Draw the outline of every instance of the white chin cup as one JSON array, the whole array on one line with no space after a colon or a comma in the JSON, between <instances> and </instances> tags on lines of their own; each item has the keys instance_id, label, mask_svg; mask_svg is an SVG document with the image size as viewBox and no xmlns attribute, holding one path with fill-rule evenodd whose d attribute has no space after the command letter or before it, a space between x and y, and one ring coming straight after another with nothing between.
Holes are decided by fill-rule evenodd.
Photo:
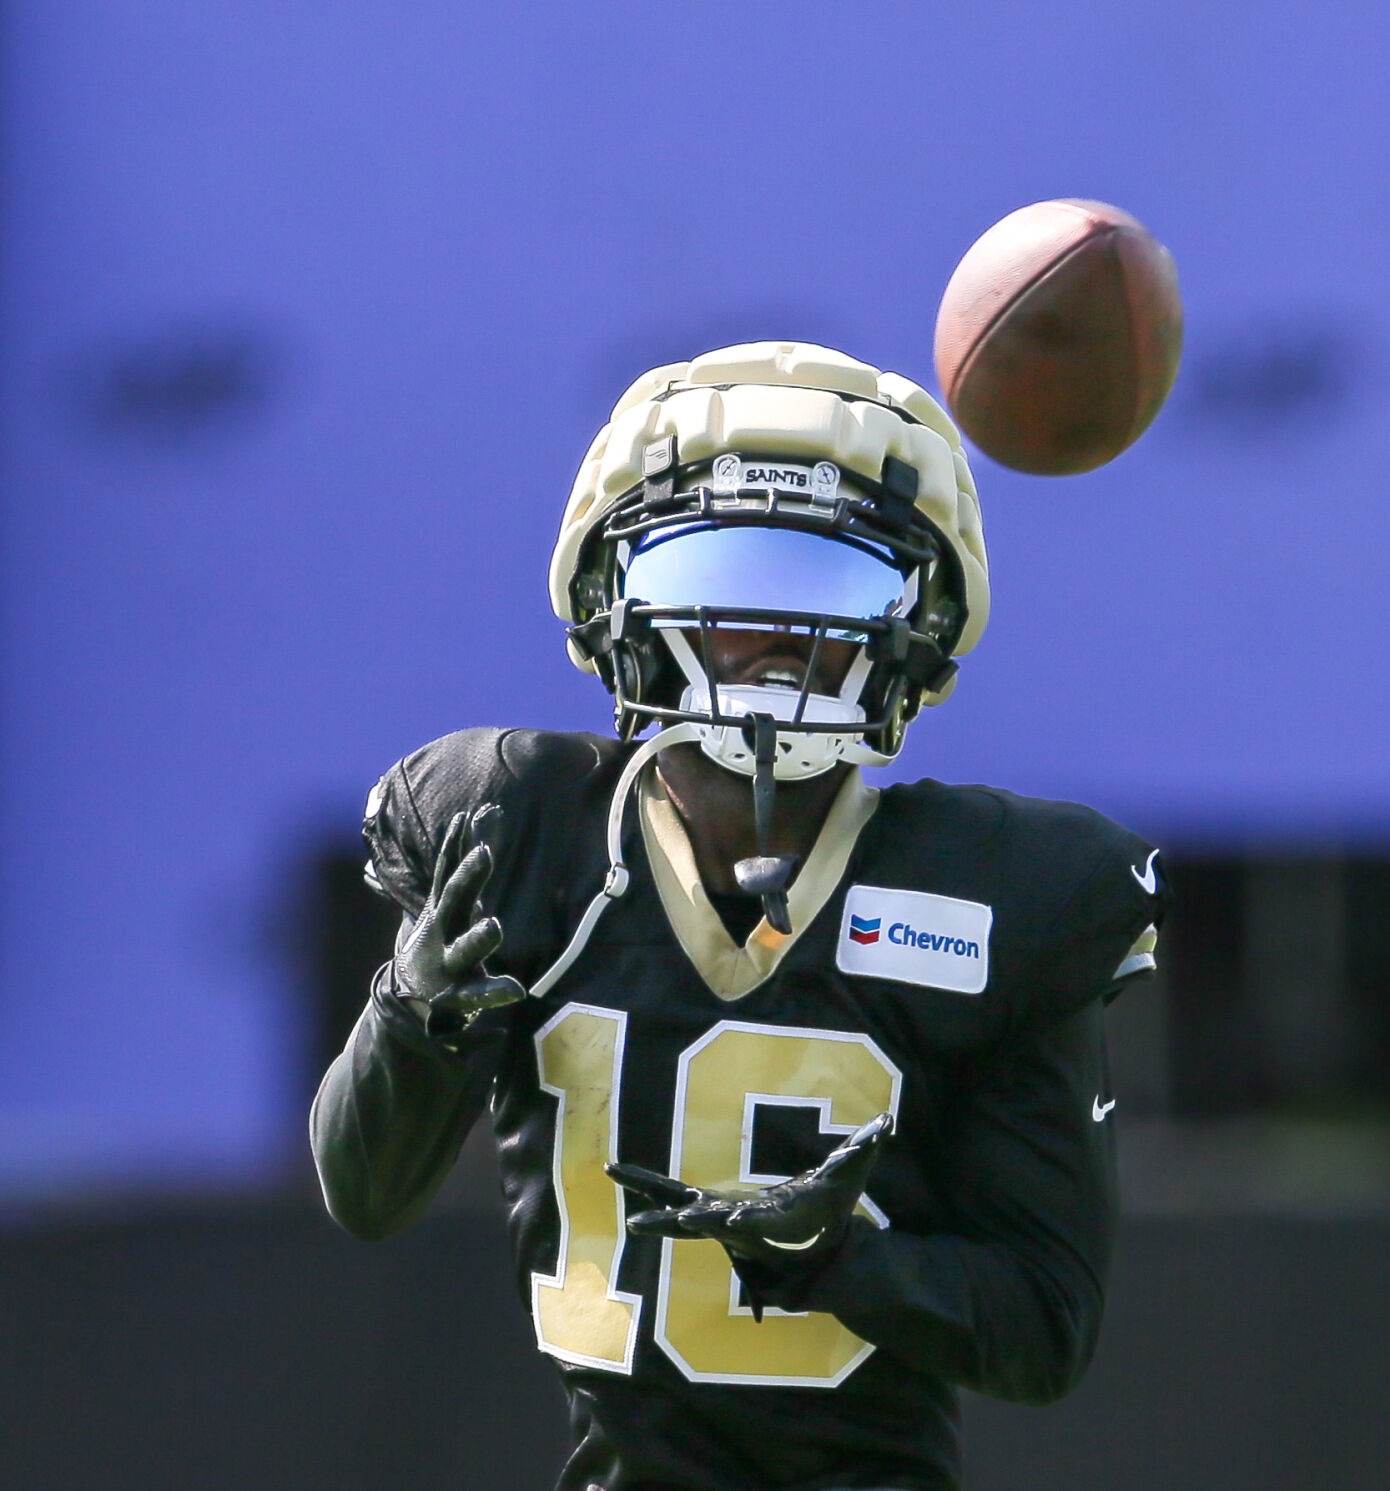
<instances>
[{"instance_id":1,"label":"white chin cup","mask_svg":"<svg viewBox=\"0 0 1390 1491\"><path fill-rule=\"evenodd\" d=\"M813 777L829 770L840 761L862 759L858 733L847 730L830 733L778 732L774 772L776 780L794 780ZM749 685L725 685L718 688L718 712L740 719L750 714L764 714L783 721L792 720L801 692L783 687ZM697 724L700 747L707 757L733 772L750 777L755 773L754 753L740 725ZM835 697L810 693L802 718L804 722L847 726L862 725L865 718L862 708ZM707 715L713 713L708 688L693 686L686 688L680 704L683 711Z\"/></svg>"}]
</instances>

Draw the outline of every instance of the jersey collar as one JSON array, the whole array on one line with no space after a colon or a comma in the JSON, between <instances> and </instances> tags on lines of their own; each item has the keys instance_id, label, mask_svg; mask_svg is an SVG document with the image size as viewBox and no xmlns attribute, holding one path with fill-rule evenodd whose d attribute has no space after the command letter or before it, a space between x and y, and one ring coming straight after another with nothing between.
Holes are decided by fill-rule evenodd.
<instances>
[{"instance_id":1,"label":"jersey collar","mask_svg":"<svg viewBox=\"0 0 1390 1491\"><path fill-rule=\"evenodd\" d=\"M687 956L712 992L725 1002L740 999L767 979L839 885L859 834L877 807L879 791L866 785L858 768L852 769L834 800L816 842L787 894L792 933L783 936L762 919L742 947L734 943L701 883L688 837L653 763L643 773L638 788L639 814L645 849L667 919Z\"/></svg>"}]
</instances>

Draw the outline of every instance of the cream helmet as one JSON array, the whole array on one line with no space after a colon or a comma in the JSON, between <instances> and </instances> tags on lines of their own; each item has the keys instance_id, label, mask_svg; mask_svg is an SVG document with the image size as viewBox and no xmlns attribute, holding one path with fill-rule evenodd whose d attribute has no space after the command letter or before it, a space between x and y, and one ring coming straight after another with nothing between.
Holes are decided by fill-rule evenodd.
<instances>
[{"instance_id":1,"label":"cream helmet","mask_svg":"<svg viewBox=\"0 0 1390 1491\"><path fill-rule=\"evenodd\" d=\"M988 568L978 501L959 433L938 402L912 381L815 344L762 342L736 345L655 369L632 383L593 442L576 477L550 567L551 605L569 627L569 652L578 667L598 674L614 695L617 731L628 739L651 723L694 722L705 754L734 772L755 774L754 716L776 721L775 775L778 781L816 775L843 761L883 765L894 758L920 705L940 703L954 687L955 657L971 650L984 628L989 606ZM782 628L860 644L838 696L811 693L810 671L802 689L721 685L711 674L708 635L718 627Z\"/></svg>"}]
</instances>

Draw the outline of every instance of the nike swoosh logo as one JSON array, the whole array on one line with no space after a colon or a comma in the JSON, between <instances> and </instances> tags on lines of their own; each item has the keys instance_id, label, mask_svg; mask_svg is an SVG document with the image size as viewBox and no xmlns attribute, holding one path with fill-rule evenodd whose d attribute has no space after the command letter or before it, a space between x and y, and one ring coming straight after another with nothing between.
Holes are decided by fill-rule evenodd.
<instances>
[{"instance_id":1,"label":"nike swoosh logo","mask_svg":"<svg viewBox=\"0 0 1390 1491\"><path fill-rule=\"evenodd\" d=\"M1107 1114L1116 1106L1116 1100L1112 1099L1102 1105L1098 1094L1093 1101L1092 1116L1094 1121L1098 1123L1102 1122Z\"/></svg>"},{"instance_id":2,"label":"nike swoosh logo","mask_svg":"<svg viewBox=\"0 0 1390 1491\"><path fill-rule=\"evenodd\" d=\"M1134 866L1130 866L1131 873L1141 888L1149 895L1155 895L1157 890L1156 872L1154 868L1154 862L1159 851L1155 850L1150 853L1143 874Z\"/></svg>"}]
</instances>

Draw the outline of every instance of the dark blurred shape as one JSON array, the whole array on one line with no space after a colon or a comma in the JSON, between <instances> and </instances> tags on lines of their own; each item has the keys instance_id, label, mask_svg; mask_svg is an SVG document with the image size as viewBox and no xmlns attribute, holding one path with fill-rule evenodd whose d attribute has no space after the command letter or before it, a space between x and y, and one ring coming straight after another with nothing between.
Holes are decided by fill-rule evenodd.
<instances>
[{"instance_id":1,"label":"dark blurred shape","mask_svg":"<svg viewBox=\"0 0 1390 1491\"><path fill-rule=\"evenodd\" d=\"M1164 934L1161 963L1169 1013L1172 1112L1178 1116L1219 1116L1264 1110L1325 1117L1390 1114L1390 919L1390 858L1366 854L1268 853L1262 855L1169 856L1169 868L1178 900Z\"/></svg>"},{"instance_id":2,"label":"dark blurred shape","mask_svg":"<svg viewBox=\"0 0 1390 1491\"><path fill-rule=\"evenodd\" d=\"M1238 859L1222 857L1186 859L1176 854L1166 857L1175 895L1175 905L1164 927L1160 955L1163 978L1162 996L1168 1003L1170 1019L1172 1110L1179 1114L1215 1115L1249 1110L1260 1098L1255 1022L1247 1004L1248 992L1244 978L1244 930L1242 914L1242 864Z\"/></svg>"},{"instance_id":3,"label":"dark blurred shape","mask_svg":"<svg viewBox=\"0 0 1390 1491\"><path fill-rule=\"evenodd\" d=\"M245 420L263 411L269 404L281 369L273 339L252 326L207 324L185 326L127 338L92 358L89 369L80 379L82 404L91 422L102 432L176 441L209 429Z\"/></svg>"},{"instance_id":4,"label":"dark blurred shape","mask_svg":"<svg viewBox=\"0 0 1390 1491\"><path fill-rule=\"evenodd\" d=\"M436 1214L388 1243L358 1244L308 1206L227 1208L91 1226L54 1226L0 1238L0 1357L7 1369L0 1405L0 1486L7 1491L149 1491L176 1486L208 1491L325 1491L542 1491L553 1484L567 1447L561 1394L553 1367L537 1353L507 1258L502 1217ZM1133 1220L1123 1224L1099 1354L1079 1391L1044 1411L974 1399L967 1403L969 1485L973 1491L1312 1491L1383 1491L1390 1446L1383 1385L1390 1375L1390 1223L1383 1218L1332 1222L1246 1216Z\"/></svg>"},{"instance_id":5,"label":"dark blurred shape","mask_svg":"<svg viewBox=\"0 0 1390 1491\"><path fill-rule=\"evenodd\" d=\"M1080 1388L1063 1402L1041 1410L968 1397L966 1462L969 1491L1207 1491L1382 1491L1390 1461L1390 1416L1384 1412L1384 1375L1390 1368L1390 1272L1384 1266L1390 1228L1384 1219L1336 1222L1241 1216L1131 1221L1122 1227L1098 1354Z\"/></svg>"},{"instance_id":6,"label":"dark blurred shape","mask_svg":"<svg viewBox=\"0 0 1390 1491\"><path fill-rule=\"evenodd\" d=\"M564 1411L556 1373L534 1348L512 1277L501 1219L429 1218L402 1238L366 1246L339 1232L318 1207L230 1207L122 1222L41 1230L0 1239L0 1350L7 1369L0 1399L0 1486L6 1491L146 1491L193 1486L202 1491L434 1491L443 1487L507 1491L553 1485L565 1450Z\"/></svg>"},{"instance_id":7,"label":"dark blurred shape","mask_svg":"<svg viewBox=\"0 0 1390 1491\"><path fill-rule=\"evenodd\" d=\"M1346 867L1339 859L1302 856L1268 856L1246 862L1244 878L1244 983L1262 1035L1264 1076L1268 1092L1274 1103L1335 1102L1356 1092L1356 1064L1352 1045L1345 972L1347 943L1360 931L1347 920L1344 895Z\"/></svg>"},{"instance_id":8,"label":"dark blurred shape","mask_svg":"<svg viewBox=\"0 0 1390 1491\"><path fill-rule=\"evenodd\" d=\"M301 950L299 964L306 972L314 1015L313 1086L343 1046L365 1004L373 974L391 954L401 911L369 888L363 878L366 850L358 843L334 841L320 847L307 861L307 883L301 903L306 909L299 939Z\"/></svg>"},{"instance_id":9,"label":"dark blurred shape","mask_svg":"<svg viewBox=\"0 0 1390 1491\"><path fill-rule=\"evenodd\" d=\"M1343 886L1345 922L1351 933L1344 948L1343 979L1353 1021L1350 1034L1352 1067L1358 1089L1373 1091L1390 1107L1390 857L1354 857L1347 862Z\"/></svg>"},{"instance_id":10,"label":"dark blurred shape","mask_svg":"<svg viewBox=\"0 0 1390 1491\"><path fill-rule=\"evenodd\" d=\"M1309 415L1333 413L1350 403L1369 375L1371 362L1365 340L1340 319L1311 313L1300 319L1279 318L1234 330L1214 346L1192 348L1179 380L1183 403L1195 414L1236 434Z\"/></svg>"}]
</instances>

